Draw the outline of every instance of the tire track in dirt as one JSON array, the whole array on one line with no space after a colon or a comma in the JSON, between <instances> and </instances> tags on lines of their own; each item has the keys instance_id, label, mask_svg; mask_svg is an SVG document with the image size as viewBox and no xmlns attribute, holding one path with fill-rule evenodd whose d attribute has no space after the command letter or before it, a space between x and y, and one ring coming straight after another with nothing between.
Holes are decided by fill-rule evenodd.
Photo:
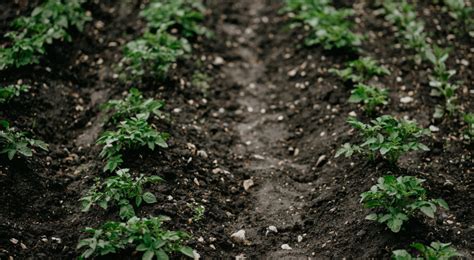
<instances>
[{"instance_id":1,"label":"tire track in dirt","mask_svg":"<svg viewBox=\"0 0 474 260\"><path fill-rule=\"evenodd\" d=\"M293 162L286 143L289 136L289 128L284 114L277 111L280 95L284 91L277 89L283 85L277 85L272 82L273 75L267 69L267 57L263 57L260 46L264 46L271 39L269 34L260 34L265 31L265 26L272 26L264 15L267 4L264 0L241 1L242 8L236 7L245 21L244 25L222 24L223 31L232 38L236 39L238 45L233 48L235 60L226 64L223 68L224 75L230 83L240 87L240 92L236 101L239 108L236 112L243 119L234 126L242 141L232 149L238 159L243 161L243 170L255 184L248 191L251 203L239 215L235 221L225 230L229 235L240 230L245 230L245 247L239 247L238 253L245 257L274 258L306 258L312 254L302 248L298 248L298 240L304 239L305 234L299 232L303 223L304 208L311 189L311 183L299 182L290 177L304 175L310 166L297 164ZM269 230L269 226L276 226L277 232ZM283 244L289 245L292 249L282 249Z\"/></svg>"}]
</instances>

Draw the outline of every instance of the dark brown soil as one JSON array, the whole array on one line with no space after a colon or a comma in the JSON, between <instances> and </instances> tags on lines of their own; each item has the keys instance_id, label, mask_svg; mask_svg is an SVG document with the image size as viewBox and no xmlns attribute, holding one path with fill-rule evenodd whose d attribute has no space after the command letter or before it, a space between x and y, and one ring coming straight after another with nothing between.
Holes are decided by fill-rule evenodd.
<instances>
[{"instance_id":1,"label":"dark brown soil","mask_svg":"<svg viewBox=\"0 0 474 260\"><path fill-rule=\"evenodd\" d=\"M172 135L169 149L131 151L125 157L124 167L146 174L163 176L165 183L151 187L158 198L158 203L141 207L136 214L140 216L168 215L173 219L165 227L185 230L194 236L189 243L203 258L233 258L240 255L250 258L306 258L389 259L392 250L406 247L413 242L449 241L468 258L474 258L474 185L472 147L459 139L464 126L457 118L440 121L431 121L434 106L442 101L429 96L428 76L430 64L417 65L409 58L414 53L396 47L398 42L392 29L367 1L337 1L340 6L352 6L355 11L356 31L370 36L364 42L362 55L369 55L379 60L392 71L391 75L378 79L377 83L391 90L391 103L379 113L411 118L426 127L433 125L441 129L425 142L432 151L411 154L400 159L400 168L394 168L383 161L367 162L364 158L334 159L335 149L356 136L345 122L349 112L361 113L356 105L347 103L351 88L326 71L354 58L358 54L300 46L305 30L288 30L289 18L278 13L283 3L277 0L205 1L209 9L206 24L215 34L213 39L193 38L193 55L179 61L165 81L147 79L132 85L117 80L113 68L121 56L121 46L141 33L143 23L138 16L142 1L90 1L86 6L94 19L82 33L74 32L72 43L55 43L39 65L0 72L0 85L21 81L33 86L31 92L0 108L0 118L6 118L15 126L50 144L50 152L37 151L32 158L0 159L0 259L72 259L80 254L75 248L85 226L96 227L108 220L117 220L116 209L104 210L96 208L87 213L81 213L78 200L91 186L95 177L106 177L102 170L103 162L97 158L101 147L95 145L96 138L108 126L103 124L108 116L98 107L111 98L119 98L132 86L138 87L146 97L164 98L171 121L154 122ZM363 219L368 212L359 202L360 194L374 184L377 178L388 173L412 175L427 179L425 185L431 196L444 198L452 209L439 213L434 221L418 216L398 234L394 234L381 225ZM419 4L419 16L425 21L432 40L443 46L454 46L448 65L458 71L456 79L462 82L459 94L464 111L474 111L473 93L474 47L467 35L450 36L455 22L438 7L425 1ZM37 1L31 1L22 9L15 3L0 3L0 35L7 31L9 21L20 13L28 13ZM190 83L195 72L204 72L211 78L209 91L204 92ZM200 222L191 221L194 202L206 207L204 218ZM242 229L246 232L246 243L235 243L230 234ZM400 97L413 96L414 102L401 104ZM116 258L136 258L137 254L126 252ZM242 186L245 180L252 180L254 185L247 190ZM224 64L215 64L216 57L224 58ZM270 231L269 226L275 226L279 232ZM288 76L291 70L296 70L296 76ZM293 250L281 249L287 243Z\"/></svg>"}]
</instances>

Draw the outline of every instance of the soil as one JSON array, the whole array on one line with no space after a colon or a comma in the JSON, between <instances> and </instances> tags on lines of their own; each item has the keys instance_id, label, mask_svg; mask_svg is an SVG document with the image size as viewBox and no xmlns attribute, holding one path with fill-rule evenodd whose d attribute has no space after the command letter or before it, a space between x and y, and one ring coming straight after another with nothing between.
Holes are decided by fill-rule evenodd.
<instances>
[{"instance_id":1,"label":"soil","mask_svg":"<svg viewBox=\"0 0 474 260\"><path fill-rule=\"evenodd\" d=\"M144 79L140 82L124 83L115 76L114 66L120 60L122 45L142 33L144 22L137 16L145 1L90 1L86 6L94 19L83 32L73 32L73 42L54 43L39 64L0 72L0 85L22 81L34 87L30 92L0 107L0 118L6 118L15 126L48 143L51 151L35 151L33 158L0 159L0 259L73 259L81 253L75 249L85 227L96 227L108 220L118 220L115 208L104 210L96 208L86 213L80 211L79 198L85 194L96 178L107 176L102 172L103 162L98 157L101 147L94 145L98 135L110 126L105 123L108 116L99 106L110 99L123 97L131 86L137 87L148 97L164 99L171 120L153 122L161 129L171 133L169 149L130 151L123 166L137 173L162 176L166 182L149 188L158 196L158 203L139 207L138 216L167 215L173 219L165 226L171 230L185 230L194 238L188 242L204 259L236 257L282 259L314 258L389 259L393 249L407 248L411 242L450 241L467 259L474 258L474 184L472 147L460 138L464 126L456 117L435 122L431 118L435 105L442 101L430 96L428 82L429 64L415 64L410 58L414 53L401 48L392 28L368 1L336 1L338 5L354 8L355 31L367 35L360 54L301 46L305 29L289 30L289 16L279 13L283 1L274 0L206 1L208 11L205 23L215 34L212 39L192 38L193 54L174 65L167 80ZM391 103L377 113L415 119L422 126L436 126L440 130L424 141L432 150L424 153L412 153L401 158L397 169L382 160L368 162L362 157L334 158L335 149L357 137L345 121L350 112L355 112L366 121L357 105L346 103L352 86L327 73L329 68L339 67L360 55L371 55L393 72L372 82L390 89ZM391 233L385 226L363 219L369 213L359 202L360 194L376 182L377 178L386 174L411 175L426 179L425 186L432 198L442 197L449 203L450 211L441 211L433 220L418 215L398 234ZM442 46L453 46L448 65L457 69L456 80L460 80L459 101L464 111L474 111L473 90L474 52L471 39L467 35L452 33L456 22L430 1L418 3L420 19L424 19L431 40ZM8 23L19 14L27 13L38 3L29 1L23 8L14 3L0 3L0 31L2 35L8 30ZM211 78L209 90L204 91L191 83L195 72L206 73ZM206 206L202 221L192 221L196 203ZM243 243L234 242L230 234L245 229L246 239ZM140 258L135 252L122 252L113 259ZM414 102L403 104L399 99L408 96L414 97ZM284 250L284 243L293 249ZM245 188L251 179L253 186ZM222 58L225 63L214 62Z\"/></svg>"}]
</instances>

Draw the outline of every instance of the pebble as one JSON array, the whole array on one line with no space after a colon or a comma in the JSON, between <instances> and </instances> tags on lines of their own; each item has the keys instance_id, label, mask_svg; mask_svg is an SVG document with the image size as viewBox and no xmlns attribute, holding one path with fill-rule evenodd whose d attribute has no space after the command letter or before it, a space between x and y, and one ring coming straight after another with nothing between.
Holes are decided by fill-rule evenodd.
<instances>
[{"instance_id":1,"label":"pebble","mask_svg":"<svg viewBox=\"0 0 474 260\"><path fill-rule=\"evenodd\" d=\"M245 234L245 230L240 230L232 234L231 235L231 239L232 239L236 242L241 243L245 242L246 239Z\"/></svg>"},{"instance_id":2,"label":"pebble","mask_svg":"<svg viewBox=\"0 0 474 260\"><path fill-rule=\"evenodd\" d=\"M200 184L198 180L196 179L198 178L194 178L193 181L197 186L200 186Z\"/></svg>"},{"instance_id":3,"label":"pebble","mask_svg":"<svg viewBox=\"0 0 474 260\"><path fill-rule=\"evenodd\" d=\"M297 239L298 243L302 242L303 238L303 236L299 235L298 235Z\"/></svg>"},{"instance_id":4,"label":"pebble","mask_svg":"<svg viewBox=\"0 0 474 260\"><path fill-rule=\"evenodd\" d=\"M273 226L269 226L268 229L269 230L273 232L278 233L278 231L276 227L272 225Z\"/></svg>"},{"instance_id":5,"label":"pebble","mask_svg":"<svg viewBox=\"0 0 474 260\"><path fill-rule=\"evenodd\" d=\"M225 63L225 60L221 57L217 56L217 58L216 56L213 62L214 65L221 65Z\"/></svg>"},{"instance_id":6,"label":"pebble","mask_svg":"<svg viewBox=\"0 0 474 260\"><path fill-rule=\"evenodd\" d=\"M435 132L439 132L440 129L437 127L433 125L430 125L429 127L430 131Z\"/></svg>"},{"instance_id":7,"label":"pebble","mask_svg":"<svg viewBox=\"0 0 474 260\"><path fill-rule=\"evenodd\" d=\"M194 260L197 260L201 258L200 254L195 250L193 250L193 256Z\"/></svg>"},{"instance_id":8,"label":"pebble","mask_svg":"<svg viewBox=\"0 0 474 260\"><path fill-rule=\"evenodd\" d=\"M243 186L246 192L247 191L248 191L250 187L251 187L255 184L254 183L252 179L247 179L249 180L244 180L243 182Z\"/></svg>"},{"instance_id":9,"label":"pebble","mask_svg":"<svg viewBox=\"0 0 474 260\"><path fill-rule=\"evenodd\" d=\"M296 68L294 69L289 71L288 74L289 77L294 77L297 73L297 69Z\"/></svg>"},{"instance_id":10,"label":"pebble","mask_svg":"<svg viewBox=\"0 0 474 260\"><path fill-rule=\"evenodd\" d=\"M406 104L412 102L413 102L414 99L412 97L406 96L407 97L402 97L400 100L400 102Z\"/></svg>"},{"instance_id":11,"label":"pebble","mask_svg":"<svg viewBox=\"0 0 474 260\"><path fill-rule=\"evenodd\" d=\"M197 150L197 155L205 159L209 158L208 157L208 154L204 151L203 150L199 150L198 152Z\"/></svg>"},{"instance_id":12,"label":"pebble","mask_svg":"<svg viewBox=\"0 0 474 260\"><path fill-rule=\"evenodd\" d=\"M292 249L288 244L284 244L280 247L284 250L292 250Z\"/></svg>"},{"instance_id":13,"label":"pebble","mask_svg":"<svg viewBox=\"0 0 474 260\"><path fill-rule=\"evenodd\" d=\"M247 259L244 254L240 254L240 255L235 256L235 260L243 260Z\"/></svg>"},{"instance_id":14,"label":"pebble","mask_svg":"<svg viewBox=\"0 0 474 260\"><path fill-rule=\"evenodd\" d=\"M281 121L285 118L284 117L280 115L281 116L278 116L277 120L280 121Z\"/></svg>"},{"instance_id":15,"label":"pebble","mask_svg":"<svg viewBox=\"0 0 474 260\"><path fill-rule=\"evenodd\" d=\"M12 238L10 240L11 243L16 244L19 242L18 239Z\"/></svg>"},{"instance_id":16,"label":"pebble","mask_svg":"<svg viewBox=\"0 0 474 260\"><path fill-rule=\"evenodd\" d=\"M316 168L318 166L326 159L326 155L321 155L318 159L316 163Z\"/></svg>"}]
</instances>

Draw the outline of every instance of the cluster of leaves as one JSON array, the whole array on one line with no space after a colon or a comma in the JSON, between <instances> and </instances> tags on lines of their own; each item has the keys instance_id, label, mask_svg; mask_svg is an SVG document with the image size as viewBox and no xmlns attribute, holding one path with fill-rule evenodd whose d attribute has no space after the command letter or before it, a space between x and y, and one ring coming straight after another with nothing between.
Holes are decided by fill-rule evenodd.
<instances>
[{"instance_id":1,"label":"cluster of leaves","mask_svg":"<svg viewBox=\"0 0 474 260\"><path fill-rule=\"evenodd\" d=\"M160 216L162 217L144 218L133 217L124 223L110 221L106 223L99 229L87 228L86 231L91 237L80 240L77 249L86 248L86 250L81 254L81 258L88 258L98 256L102 256L113 253L117 253L120 250L131 248L139 252L143 252L142 260L151 260L154 256L158 259L169 259L168 253L180 253L191 258L194 257L193 250L190 248L182 245L183 241L190 237L187 233L179 231L170 231L162 229L162 222L170 220L168 217Z\"/></svg>"},{"instance_id":2,"label":"cluster of leaves","mask_svg":"<svg viewBox=\"0 0 474 260\"><path fill-rule=\"evenodd\" d=\"M110 203L117 204L120 208L119 214L122 219L128 219L136 215L131 201L135 201L135 205L139 207L143 201L148 204L155 203L156 199L155 195L149 192L144 192L143 187L148 183L156 183L162 180L159 176L141 176L133 178L128 169L121 169L116 172L116 176L110 177L103 182L98 181L88 192L86 196L80 199L83 207L83 211L86 212L90 210L91 206L98 205L103 209L107 209Z\"/></svg>"},{"instance_id":3,"label":"cluster of leaves","mask_svg":"<svg viewBox=\"0 0 474 260\"><path fill-rule=\"evenodd\" d=\"M153 151L156 146L167 148L168 146L166 142L169 137L169 133L159 132L152 127L143 116L138 115L119 123L117 130L104 132L98 139L97 143L104 145L104 146L100 154L101 157L107 160L104 171L113 171L123 162L122 153L124 150L135 149L146 146Z\"/></svg>"},{"instance_id":4,"label":"cluster of leaves","mask_svg":"<svg viewBox=\"0 0 474 260\"><path fill-rule=\"evenodd\" d=\"M400 156L410 151L415 151L419 150L430 151L427 146L418 141L422 136L431 134L429 130L418 127L416 123L408 120L398 120L388 115L384 115L373 120L368 124L363 123L352 117L347 120L349 124L359 131L363 139L362 144L354 144L346 143L337 151L336 156L337 157L343 154L347 157L351 156L355 153L361 153L367 156L371 160L375 159L377 152L392 163L396 163Z\"/></svg>"},{"instance_id":5,"label":"cluster of leaves","mask_svg":"<svg viewBox=\"0 0 474 260\"><path fill-rule=\"evenodd\" d=\"M39 62L39 57L45 53L45 46L52 43L55 40L60 40L71 41L71 36L67 33L68 28L72 26L81 31L87 21L92 19L85 14L85 12L80 6L86 0L48 0L34 9L29 17L21 17L14 20L12 24L15 30L4 35L11 41L11 46L4 48L0 48L0 70L14 66L18 67Z\"/></svg>"},{"instance_id":6,"label":"cluster of leaves","mask_svg":"<svg viewBox=\"0 0 474 260\"><path fill-rule=\"evenodd\" d=\"M331 6L331 1L327 0L286 0L286 5L283 9L284 12L290 12L294 14L293 18L296 22L292 26L298 26L305 25L311 28L309 34L305 39L306 46L321 45L328 50L345 48L350 49L354 49L361 44L361 36L351 31L352 24L348 19L349 16L353 15L353 11L350 9L337 9Z\"/></svg>"},{"instance_id":7,"label":"cluster of leaves","mask_svg":"<svg viewBox=\"0 0 474 260\"><path fill-rule=\"evenodd\" d=\"M375 108L379 105L388 105L388 92L386 89L382 89L360 83L355 86L351 93L352 93L348 101L351 103L362 103L365 111L370 115L375 112Z\"/></svg>"},{"instance_id":8,"label":"cluster of leaves","mask_svg":"<svg viewBox=\"0 0 474 260\"><path fill-rule=\"evenodd\" d=\"M399 232L404 222L409 220L418 210L427 216L433 218L438 206L449 209L447 203L441 199L435 199L427 200L426 195L426 191L421 184L424 180L411 176L402 176L397 178L393 176L385 176L378 179L378 183L371 187L370 191L365 192L361 194L361 202L368 208L379 208L383 209L383 213L373 213L367 216L366 219L378 221L380 223L384 223L394 232Z\"/></svg>"},{"instance_id":9,"label":"cluster of leaves","mask_svg":"<svg viewBox=\"0 0 474 260\"><path fill-rule=\"evenodd\" d=\"M474 37L474 8L471 6L467 6L465 2L465 0L443 0L444 4L448 7L449 13L453 18L461 22L471 37Z\"/></svg>"},{"instance_id":10,"label":"cluster of leaves","mask_svg":"<svg viewBox=\"0 0 474 260\"><path fill-rule=\"evenodd\" d=\"M454 257L458 256L462 256L455 248L451 246L451 243L432 242L429 246L419 243L414 243L409 246L415 249L419 252L418 256L411 255L408 251L404 250L397 250L393 251L392 259L395 260L448 260Z\"/></svg>"},{"instance_id":11,"label":"cluster of leaves","mask_svg":"<svg viewBox=\"0 0 474 260\"><path fill-rule=\"evenodd\" d=\"M149 4L147 8L139 14L144 17L148 24L147 24L150 29L160 31L168 31L172 28L180 29L180 34L186 38L198 35L209 35L210 33L207 29L199 24L204 18L205 9L201 2L196 0L154 0Z\"/></svg>"},{"instance_id":12,"label":"cluster of leaves","mask_svg":"<svg viewBox=\"0 0 474 260\"><path fill-rule=\"evenodd\" d=\"M465 113L463 117L464 120L467 125L467 127L464 133L464 139L469 140L472 142L473 139L474 141L474 113Z\"/></svg>"},{"instance_id":13,"label":"cluster of leaves","mask_svg":"<svg viewBox=\"0 0 474 260\"><path fill-rule=\"evenodd\" d=\"M447 69L446 63L445 63L449 56L448 51L437 47L432 48L434 49L429 49L426 53L426 58L432 63L434 67L434 71L430 77L430 81L429 83L432 88L430 95L444 98L445 102L444 106L437 105L435 109L434 118L440 118L447 114L451 116L457 112L458 108L456 103L457 99L456 91L459 87L458 85L450 83L450 79L455 75L456 71Z\"/></svg>"},{"instance_id":14,"label":"cluster of leaves","mask_svg":"<svg viewBox=\"0 0 474 260\"><path fill-rule=\"evenodd\" d=\"M0 104L3 103L9 102L12 98L19 96L21 93L28 92L30 88L30 86L22 84L14 84L16 85L11 85L4 87L0 87Z\"/></svg>"},{"instance_id":15,"label":"cluster of leaves","mask_svg":"<svg viewBox=\"0 0 474 260\"><path fill-rule=\"evenodd\" d=\"M424 30L424 23L418 20L417 19L417 14L412 5L405 0L401 1L393 1L383 1L384 10L386 15L385 18L390 22L395 25L400 29L397 33L399 37L403 38L405 47L411 49L415 50L417 53L416 59L420 61L429 45L426 40L427 36Z\"/></svg>"},{"instance_id":16,"label":"cluster of leaves","mask_svg":"<svg viewBox=\"0 0 474 260\"><path fill-rule=\"evenodd\" d=\"M364 57L356 60L351 61L347 63L345 69L330 69L329 72L333 73L338 76L345 81L360 82L364 82L376 76L382 76L390 74L389 70L384 67L379 65L375 60L370 57Z\"/></svg>"},{"instance_id":17,"label":"cluster of leaves","mask_svg":"<svg viewBox=\"0 0 474 260\"><path fill-rule=\"evenodd\" d=\"M32 152L35 147L43 150L48 151L48 145L44 142L40 140L32 139L27 136L25 132L20 132L10 126L6 120L0 120L0 125L3 129L0 130L0 154L6 154L11 161L17 153L27 157L31 157L33 153Z\"/></svg>"}]
</instances>

